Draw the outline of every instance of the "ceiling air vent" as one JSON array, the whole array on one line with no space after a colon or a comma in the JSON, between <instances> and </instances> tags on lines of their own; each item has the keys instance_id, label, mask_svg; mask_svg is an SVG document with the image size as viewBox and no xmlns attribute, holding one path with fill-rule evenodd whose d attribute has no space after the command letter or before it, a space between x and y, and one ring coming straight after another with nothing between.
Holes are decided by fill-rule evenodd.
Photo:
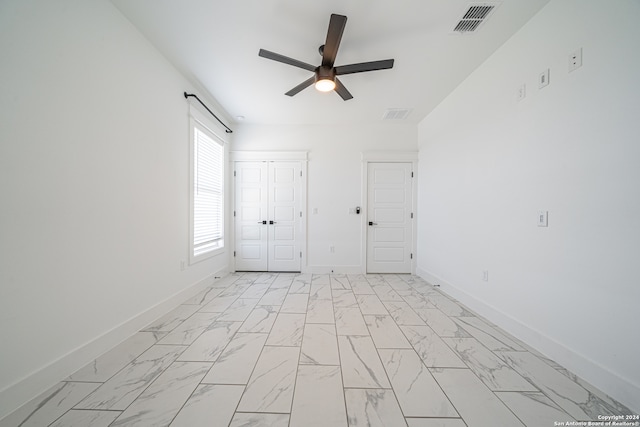
<instances>
[{"instance_id":1,"label":"ceiling air vent","mask_svg":"<svg viewBox=\"0 0 640 427\"><path fill-rule=\"evenodd\" d=\"M455 27L453 31L457 33L464 33L476 31L481 24L486 20L496 6L496 4L491 4L483 3L481 4L471 4L467 9Z\"/></svg>"},{"instance_id":2,"label":"ceiling air vent","mask_svg":"<svg viewBox=\"0 0 640 427\"><path fill-rule=\"evenodd\" d=\"M386 110L383 116L383 120L401 120L406 119L406 118L409 114L411 111L411 109L403 108L391 108Z\"/></svg>"}]
</instances>

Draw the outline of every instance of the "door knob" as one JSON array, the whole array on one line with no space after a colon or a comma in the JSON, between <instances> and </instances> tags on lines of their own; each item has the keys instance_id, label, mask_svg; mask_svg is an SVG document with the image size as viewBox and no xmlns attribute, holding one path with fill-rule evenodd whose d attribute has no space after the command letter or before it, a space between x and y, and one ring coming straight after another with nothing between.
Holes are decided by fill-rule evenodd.
<instances>
[{"instance_id":1,"label":"door knob","mask_svg":"<svg viewBox=\"0 0 640 427\"><path fill-rule=\"evenodd\" d=\"M369 226L373 226L378 224L371 221L368 222Z\"/></svg>"},{"instance_id":2,"label":"door knob","mask_svg":"<svg viewBox=\"0 0 640 427\"><path fill-rule=\"evenodd\" d=\"M276 222L271 220L270 219L269 224L272 224L270 225L276 224Z\"/></svg>"},{"instance_id":3,"label":"door knob","mask_svg":"<svg viewBox=\"0 0 640 427\"><path fill-rule=\"evenodd\" d=\"M267 221L265 220L263 221L258 221L258 224L262 224L266 225L267 223Z\"/></svg>"}]
</instances>

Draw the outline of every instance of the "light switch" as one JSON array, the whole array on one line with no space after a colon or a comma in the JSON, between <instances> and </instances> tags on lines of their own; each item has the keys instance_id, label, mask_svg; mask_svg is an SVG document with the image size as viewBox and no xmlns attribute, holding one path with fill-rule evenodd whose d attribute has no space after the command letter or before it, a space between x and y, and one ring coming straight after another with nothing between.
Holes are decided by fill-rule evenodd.
<instances>
[{"instance_id":1,"label":"light switch","mask_svg":"<svg viewBox=\"0 0 640 427\"><path fill-rule=\"evenodd\" d=\"M545 69L539 76L538 83L539 89L541 89L545 87L549 84L549 76L550 72L549 69Z\"/></svg>"},{"instance_id":2,"label":"light switch","mask_svg":"<svg viewBox=\"0 0 640 427\"><path fill-rule=\"evenodd\" d=\"M538 224L537 222L538 227L548 227L548 211L538 211Z\"/></svg>"},{"instance_id":3,"label":"light switch","mask_svg":"<svg viewBox=\"0 0 640 427\"><path fill-rule=\"evenodd\" d=\"M526 84L523 84L518 88L517 93L517 100L519 101L523 100L526 96Z\"/></svg>"}]
</instances>

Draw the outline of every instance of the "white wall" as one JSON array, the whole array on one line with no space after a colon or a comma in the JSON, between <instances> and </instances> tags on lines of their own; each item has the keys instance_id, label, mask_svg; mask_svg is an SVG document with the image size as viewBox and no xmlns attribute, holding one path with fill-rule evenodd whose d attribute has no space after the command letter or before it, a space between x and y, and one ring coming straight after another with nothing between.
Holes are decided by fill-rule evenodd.
<instances>
[{"instance_id":1,"label":"white wall","mask_svg":"<svg viewBox=\"0 0 640 427\"><path fill-rule=\"evenodd\" d=\"M640 336L638 328L640 289L636 267L640 258L640 102L639 1L629 0L611 1L553 0L460 86L419 125L420 169L418 270L422 276L442 285L444 289L551 357L636 410L640 409ZM582 46L584 67L568 73L568 54ZM550 67L550 85L539 90L536 83L538 74ZM536 227L537 210L549 211L549 228ZM521 83L526 83L526 98L518 103L515 96ZM489 270L489 282L482 282L482 270Z\"/></svg>"},{"instance_id":2,"label":"white wall","mask_svg":"<svg viewBox=\"0 0 640 427\"><path fill-rule=\"evenodd\" d=\"M399 151L417 151L417 126L410 124L379 124L380 125L286 126L242 125L234 133L233 149L240 151L262 151L266 150L287 151L309 151L307 199L308 203L308 228L307 241L308 245L307 270L313 272L363 273L362 256L362 225L366 215L349 214L349 209L363 205L366 195L362 195L362 153L366 151L394 150ZM335 252L330 253L330 246L335 246ZM335 102L344 102L337 98ZM317 214L312 213L317 209Z\"/></svg>"},{"instance_id":3,"label":"white wall","mask_svg":"<svg viewBox=\"0 0 640 427\"><path fill-rule=\"evenodd\" d=\"M121 340L178 300L172 297L188 291L228 265L228 253L180 271L180 260L188 260L188 103L181 94L194 88L105 0L59 0L54 2L17 0L0 2L0 263L0 418L12 409Z\"/></svg>"}]
</instances>

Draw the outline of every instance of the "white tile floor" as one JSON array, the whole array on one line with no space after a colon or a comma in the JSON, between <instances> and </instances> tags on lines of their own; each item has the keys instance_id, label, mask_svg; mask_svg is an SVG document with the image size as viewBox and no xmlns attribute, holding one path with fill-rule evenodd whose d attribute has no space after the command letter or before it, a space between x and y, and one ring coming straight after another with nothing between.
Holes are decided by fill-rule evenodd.
<instances>
[{"instance_id":1,"label":"white tile floor","mask_svg":"<svg viewBox=\"0 0 640 427\"><path fill-rule=\"evenodd\" d=\"M199 426L340 427L345 426L472 427L555 426L554 422L595 421L598 415L631 414L631 411L483 319L417 277L406 275L313 275L254 273L237 273L225 277L1 421L0 426L92 426Z\"/></svg>"}]
</instances>

